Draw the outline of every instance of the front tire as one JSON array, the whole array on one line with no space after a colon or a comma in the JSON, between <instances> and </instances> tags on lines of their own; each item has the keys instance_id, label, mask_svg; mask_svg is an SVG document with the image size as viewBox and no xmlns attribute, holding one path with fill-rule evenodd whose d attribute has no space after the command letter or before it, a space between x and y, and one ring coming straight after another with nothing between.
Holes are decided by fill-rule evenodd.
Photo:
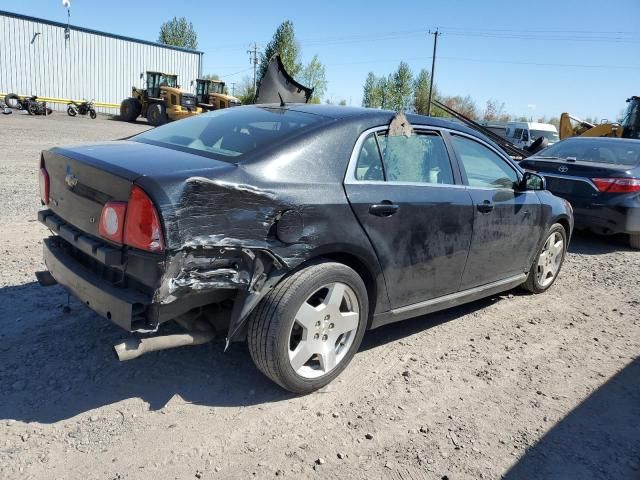
<instances>
[{"instance_id":1,"label":"front tire","mask_svg":"<svg viewBox=\"0 0 640 480\"><path fill-rule=\"evenodd\" d=\"M321 388L333 381L347 366L360 346L366 327L369 313L367 290L360 276L352 269L342 264L328 261L306 267L289 276L270 291L256 308L249 319L248 346L252 359L260 371L283 388L295 393L306 394Z\"/></svg>"},{"instance_id":2,"label":"front tire","mask_svg":"<svg viewBox=\"0 0 640 480\"><path fill-rule=\"evenodd\" d=\"M89 111L89 115L91 119L96 119L97 115L95 110L94 109L90 109Z\"/></svg>"},{"instance_id":3,"label":"front tire","mask_svg":"<svg viewBox=\"0 0 640 480\"><path fill-rule=\"evenodd\" d=\"M162 125L167 122L166 108L161 104L153 104L148 107L147 114L147 120L149 124L155 127Z\"/></svg>"},{"instance_id":4,"label":"front tire","mask_svg":"<svg viewBox=\"0 0 640 480\"><path fill-rule=\"evenodd\" d=\"M567 234L564 228L561 224L556 223L552 225L547 234L545 241L537 254L531 267L527 279L521 286L532 293L537 294L545 292L555 283L564 261L568 244L567 239Z\"/></svg>"}]
</instances>

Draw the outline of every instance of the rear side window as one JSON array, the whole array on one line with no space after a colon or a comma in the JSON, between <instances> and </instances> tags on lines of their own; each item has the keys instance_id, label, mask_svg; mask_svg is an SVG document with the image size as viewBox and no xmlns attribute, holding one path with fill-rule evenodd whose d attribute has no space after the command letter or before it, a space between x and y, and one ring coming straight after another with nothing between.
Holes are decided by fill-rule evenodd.
<instances>
[{"instance_id":1,"label":"rear side window","mask_svg":"<svg viewBox=\"0 0 640 480\"><path fill-rule=\"evenodd\" d=\"M357 180L364 181L384 181L384 174L380 155L375 135L371 133L365 140L359 153L355 175Z\"/></svg>"},{"instance_id":2,"label":"rear side window","mask_svg":"<svg viewBox=\"0 0 640 480\"><path fill-rule=\"evenodd\" d=\"M455 184L449 157L443 139L436 133L421 133L407 137L403 136L388 136L384 133L370 134L365 141L360 151L356 168L356 180L385 180L391 182L445 184Z\"/></svg>"},{"instance_id":3,"label":"rear side window","mask_svg":"<svg viewBox=\"0 0 640 480\"><path fill-rule=\"evenodd\" d=\"M469 186L492 188L506 188L513 189L518 180L518 176L515 170L502 158L490 149L475 141L462 136L454 135L452 141L466 174Z\"/></svg>"},{"instance_id":4,"label":"rear side window","mask_svg":"<svg viewBox=\"0 0 640 480\"><path fill-rule=\"evenodd\" d=\"M326 118L321 116L288 110L263 108L238 108L219 110L168 124L145 132L131 138L132 140L199 154L210 154L218 158L227 156L230 160L301 132Z\"/></svg>"}]
</instances>

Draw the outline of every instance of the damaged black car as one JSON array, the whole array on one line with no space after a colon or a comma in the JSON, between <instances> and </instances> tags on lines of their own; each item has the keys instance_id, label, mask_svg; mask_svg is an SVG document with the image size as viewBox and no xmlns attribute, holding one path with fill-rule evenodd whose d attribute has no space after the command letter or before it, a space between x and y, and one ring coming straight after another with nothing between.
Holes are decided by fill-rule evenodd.
<instances>
[{"instance_id":1,"label":"damaged black car","mask_svg":"<svg viewBox=\"0 0 640 480\"><path fill-rule=\"evenodd\" d=\"M522 285L534 294L547 290L559 275L573 227L571 206L545 190L544 178L521 169L500 148L474 130L444 120L372 109L293 104L250 106L215 111L144 132L125 140L56 148L43 152L40 166L41 220L53 234L43 242L47 271L37 273L42 284L59 283L97 313L136 335L114 348L122 361L162 348L203 343L223 334L228 342L245 341L259 370L286 389L303 394L323 387L339 375L357 352L366 330L465 303ZM160 335L160 326L169 320L183 326L184 333Z\"/></svg>"}]
</instances>

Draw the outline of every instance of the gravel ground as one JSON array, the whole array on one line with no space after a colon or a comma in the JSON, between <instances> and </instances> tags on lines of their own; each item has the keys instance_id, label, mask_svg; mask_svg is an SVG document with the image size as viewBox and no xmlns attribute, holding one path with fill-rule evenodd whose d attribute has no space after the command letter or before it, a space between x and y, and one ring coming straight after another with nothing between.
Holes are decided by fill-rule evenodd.
<instances>
[{"instance_id":1,"label":"gravel ground","mask_svg":"<svg viewBox=\"0 0 640 480\"><path fill-rule=\"evenodd\" d=\"M43 289L35 283L33 272L42 269L41 240L48 233L35 219L39 205L36 175L40 150L55 145L124 137L148 128L144 123L132 125L101 118L94 121L57 114L47 119L16 115L0 116L0 197L0 479L76 479L309 478L471 479L640 479L640 252L630 250L623 239L576 234L559 281L544 295L532 296L517 290L448 311L384 327L367 334L360 352L339 379L321 392L303 397L290 396L256 371L244 344L234 344L226 354L221 342L151 354L129 363L118 363L109 349L127 334L72 299L69 313L63 310L68 297L60 286Z\"/></svg>"}]
</instances>

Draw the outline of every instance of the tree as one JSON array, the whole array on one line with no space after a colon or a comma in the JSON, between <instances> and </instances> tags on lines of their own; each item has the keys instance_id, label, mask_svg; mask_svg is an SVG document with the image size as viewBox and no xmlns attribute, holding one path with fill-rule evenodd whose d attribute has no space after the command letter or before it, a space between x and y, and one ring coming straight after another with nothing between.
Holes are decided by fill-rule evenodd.
<instances>
[{"instance_id":1,"label":"tree","mask_svg":"<svg viewBox=\"0 0 640 480\"><path fill-rule=\"evenodd\" d=\"M397 70L391 75L389 77L387 86L390 94L389 108L398 111L405 111L409 109L412 103L413 87L413 78L411 70L409 66L406 62L400 62Z\"/></svg>"},{"instance_id":2,"label":"tree","mask_svg":"<svg viewBox=\"0 0 640 480\"><path fill-rule=\"evenodd\" d=\"M197 50L198 45L197 36L192 23L187 21L188 20L184 17L179 18L175 17L173 19L161 25L158 42L163 44L168 45Z\"/></svg>"},{"instance_id":3,"label":"tree","mask_svg":"<svg viewBox=\"0 0 640 480\"><path fill-rule=\"evenodd\" d=\"M499 102L494 99L487 100L485 109L483 113L482 119L485 121L504 121L500 119L505 116L505 106L504 102Z\"/></svg>"},{"instance_id":4,"label":"tree","mask_svg":"<svg viewBox=\"0 0 640 480\"><path fill-rule=\"evenodd\" d=\"M292 22L288 20L279 25L272 39L267 45L264 52L261 55L261 60L258 77L258 82L263 77L266 72L270 58L275 54L279 54L286 70L294 78L302 71L302 65L299 59L300 53L300 49L295 37L294 27Z\"/></svg>"},{"instance_id":5,"label":"tree","mask_svg":"<svg viewBox=\"0 0 640 480\"><path fill-rule=\"evenodd\" d=\"M460 96L451 96L440 98L439 100L450 108L472 119L477 119L477 107L470 96L468 95L464 97ZM446 116L442 110L436 109L433 113L434 116Z\"/></svg>"},{"instance_id":6,"label":"tree","mask_svg":"<svg viewBox=\"0 0 640 480\"><path fill-rule=\"evenodd\" d=\"M341 106L346 106L347 104L347 103L346 99L343 99L339 101L338 105Z\"/></svg>"},{"instance_id":7,"label":"tree","mask_svg":"<svg viewBox=\"0 0 640 480\"><path fill-rule=\"evenodd\" d=\"M377 108L380 106L376 88L377 78L373 72L369 72L363 88L363 95L362 106L370 108Z\"/></svg>"},{"instance_id":8,"label":"tree","mask_svg":"<svg viewBox=\"0 0 640 480\"><path fill-rule=\"evenodd\" d=\"M419 73L414 83L414 94L413 105L416 113L422 114L426 114L428 110L430 83L430 73L423 68ZM437 98L437 92L434 84L433 98Z\"/></svg>"},{"instance_id":9,"label":"tree","mask_svg":"<svg viewBox=\"0 0 640 480\"><path fill-rule=\"evenodd\" d=\"M302 71L300 75L301 83L304 85L314 89L313 95L311 99L311 103L320 103L320 99L324 96L327 88L327 83L325 75L325 67L319 60L317 55L314 55L311 61Z\"/></svg>"},{"instance_id":10,"label":"tree","mask_svg":"<svg viewBox=\"0 0 640 480\"><path fill-rule=\"evenodd\" d=\"M374 97L376 100L379 107L383 109L389 108L388 79L383 76L378 78L374 89Z\"/></svg>"},{"instance_id":11,"label":"tree","mask_svg":"<svg viewBox=\"0 0 640 480\"><path fill-rule=\"evenodd\" d=\"M252 78L245 76L242 80L238 86L237 91L236 97L240 100L243 105L253 104L255 100L255 96L256 92L254 91Z\"/></svg>"}]
</instances>

